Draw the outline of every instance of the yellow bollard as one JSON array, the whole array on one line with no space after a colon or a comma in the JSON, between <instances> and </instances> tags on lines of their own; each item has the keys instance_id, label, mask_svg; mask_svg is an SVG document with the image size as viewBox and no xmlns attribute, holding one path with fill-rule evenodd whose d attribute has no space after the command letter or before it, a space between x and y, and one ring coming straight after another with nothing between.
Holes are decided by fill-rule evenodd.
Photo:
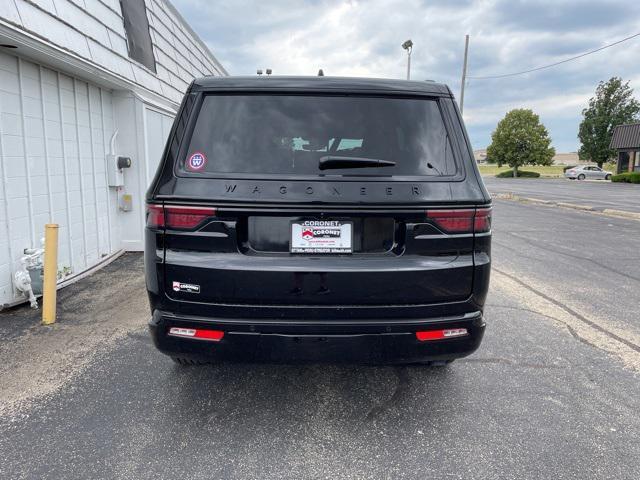
<instances>
[{"instance_id":1,"label":"yellow bollard","mask_svg":"<svg viewBox=\"0 0 640 480\"><path fill-rule=\"evenodd\" d=\"M43 286L43 301L42 324L47 325L54 324L56 319L57 271L58 235L59 226L56 224L45 224L45 231L44 273Z\"/></svg>"}]
</instances>

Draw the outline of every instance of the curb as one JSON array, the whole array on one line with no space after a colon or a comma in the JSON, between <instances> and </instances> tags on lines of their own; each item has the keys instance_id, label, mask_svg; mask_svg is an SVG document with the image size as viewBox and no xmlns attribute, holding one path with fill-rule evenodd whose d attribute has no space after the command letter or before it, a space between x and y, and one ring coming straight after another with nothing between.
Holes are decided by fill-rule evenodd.
<instances>
[{"instance_id":1,"label":"curb","mask_svg":"<svg viewBox=\"0 0 640 480\"><path fill-rule=\"evenodd\" d=\"M587 211L595 211L595 209L591 206L575 204L562 202L557 202L556 205L564 208L568 208Z\"/></svg>"},{"instance_id":2,"label":"curb","mask_svg":"<svg viewBox=\"0 0 640 480\"><path fill-rule=\"evenodd\" d=\"M492 198L527 203L537 204L542 206L555 207L567 209L578 210L604 216L636 220L640 221L640 212L633 212L614 209L605 209L601 211L597 210L593 207L588 205L583 205L564 202L557 202L529 197L522 197L510 192L506 192L504 193L496 193L491 195Z\"/></svg>"},{"instance_id":3,"label":"curb","mask_svg":"<svg viewBox=\"0 0 640 480\"><path fill-rule=\"evenodd\" d=\"M602 213L606 215L633 219L640 220L640 213L636 212L632 212L613 209L604 209Z\"/></svg>"},{"instance_id":4,"label":"curb","mask_svg":"<svg viewBox=\"0 0 640 480\"><path fill-rule=\"evenodd\" d=\"M546 200L529 197L522 197L521 200L530 203L546 205L553 205L553 202Z\"/></svg>"}]
</instances>

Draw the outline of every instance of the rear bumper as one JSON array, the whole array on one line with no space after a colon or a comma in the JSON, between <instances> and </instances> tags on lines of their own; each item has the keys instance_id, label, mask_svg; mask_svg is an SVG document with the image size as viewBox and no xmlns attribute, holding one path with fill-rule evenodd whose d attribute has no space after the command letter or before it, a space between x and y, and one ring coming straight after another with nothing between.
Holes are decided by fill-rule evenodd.
<instances>
[{"instance_id":1,"label":"rear bumper","mask_svg":"<svg viewBox=\"0 0 640 480\"><path fill-rule=\"evenodd\" d=\"M436 360L450 360L471 354L479 347L485 328L483 317L480 311L458 316L424 319L342 320L286 320L226 319L179 315L155 310L149 325L154 344L162 353L185 358L242 361L299 363L304 362L391 363L406 363ZM218 342L168 336L170 327L221 330L225 332L224 338ZM456 338L421 342L416 339L416 331L455 328L467 328L468 335Z\"/></svg>"}]
</instances>

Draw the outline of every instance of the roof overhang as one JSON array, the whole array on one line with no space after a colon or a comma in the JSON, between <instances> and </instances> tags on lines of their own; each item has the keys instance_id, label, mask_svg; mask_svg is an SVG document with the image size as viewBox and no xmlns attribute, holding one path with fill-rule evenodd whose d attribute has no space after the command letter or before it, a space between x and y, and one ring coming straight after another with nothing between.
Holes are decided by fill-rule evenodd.
<instances>
[{"instance_id":1,"label":"roof overhang","mask_svg":"<svg viewBox=\"0 0 640 480\"><path fill-rule=\"evenodd\" d=\"M610 148L620 151L632 151L640 149L640 123L634 123L630 124L626 124L618 125L614 128L610 144Z\"/></svg>"},{"instance_id":2,"label":"roof overhang","mask_svg":"<svg viewBox=\"0 0 640 480\"><path fill-rule=\"evenodd\" d=\"M70 51L53 44L35 33L18 28L10 23L0 19L0 43L14 45L18 48L9 50L7 52L27 58L35 62L40 63L70 75L81 78L108 89L115 90L129 90L144 101L164 110L175 113L180 105L155 92L125 78L109 70Z\"/></svg>"}]
</instances>

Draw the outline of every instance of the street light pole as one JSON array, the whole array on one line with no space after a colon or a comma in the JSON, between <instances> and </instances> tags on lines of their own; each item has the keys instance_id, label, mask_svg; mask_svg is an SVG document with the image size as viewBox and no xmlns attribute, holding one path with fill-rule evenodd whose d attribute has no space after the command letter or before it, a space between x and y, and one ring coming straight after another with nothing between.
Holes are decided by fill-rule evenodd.
<instances>
[{"instance_id":1,"label":"street light pole","mask_svg":"<svg viewBox=\"0 0 640 480\"><path fill-rule=\"evenodd\" d=\"M460 108L460 113L463 113L464 104L465 82L466 84L467 68L468 51L469 41L469 35L465 35L465 45L463 65L461 88L460 100L459 104Z\"/></svg>"},{"instance_id":2,"label":"street light pole","mask_svg":"<svg viewBox=\"0 0 640 480\"><path fill-rule=\"evenodd\" d=\"M407 58L407 80L411 79L410 78L411 55L411 54L413 43L411 39L409 39L402 44L403 49L407 50L408 57Z\"/></svg>"}]
</instances>

